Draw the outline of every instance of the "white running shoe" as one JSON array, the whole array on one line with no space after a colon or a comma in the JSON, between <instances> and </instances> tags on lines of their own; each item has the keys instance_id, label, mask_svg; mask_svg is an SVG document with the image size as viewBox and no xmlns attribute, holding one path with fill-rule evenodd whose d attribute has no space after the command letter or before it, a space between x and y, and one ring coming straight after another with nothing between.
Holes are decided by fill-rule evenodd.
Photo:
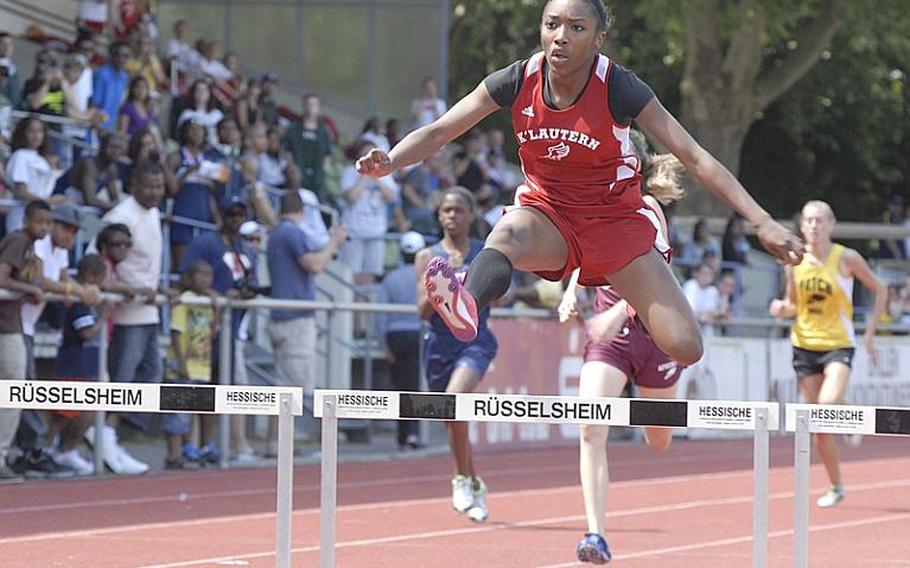
<instances>
[{"instance_id":1,"label":"white running shoe","mask_svg":"<svg viewBox=\"0 0 910 568\"><path fill-rule=\"evenodd\" d=\"M863 434L852 433L854 434L850 434L844 435L844 440L847 446L853 448L858 448L862 444L863 438Z\"/></svg>"},{"instance_id":2,"label":"white running shoe","mask_svg":"<svg viewBox=\"0 0 910 568\"><path fill-rule=\"evenodd\" d=\"M834 486L817 500L817 506L823 508L832 508L839 504L845 497L845 489L841 486Z\"/></svg>"},{"instance_id":3,"label":"white running shoe","mask_svg":"<svg viewBox=\"0 0 910 568\"><path fill-rule=\"evenodd\" d=\"M472 488L472 482L470 477L463 475L457 475L452 478L452 504L454 509L459 513L465 513L471 508L474 502L474 496Z\"/></svg>"},{"instance_id":4,"label":"white running shoe","mask_svg":"<svg viewBox=\"0 0 910 568\"><path fill-rule=\"evenodd\" d=\"M78 450L75 449L65 452L54 451L51 455L56 464L69 467L76 471L77 475L85 476L94 474L94 468L93 464L81 456Z\"/></svg>"},{"instance_id":5,"label":"white running shoe","mask_svg":"<svg viewBox=\"0 0 910 568\"><path fill-rule=\"evenodd\" d=\"M146 473L149 469L149 465L135 459L124 449L117 442L117 437L115 429L109 426L105 425L102 433L103 437L103 444L101 450L103 462L110 468L112 472L118 475L138 475ZM90 427L85 434L85 438L90 444L94 442L94 429Z\"/></svg>"},{"instance_id":6,"label":"white running shoe","mask_svg":"<svg viewBox=\"0 0 910 568\"><path fill-rule=\"evenodd\" d=\"M149 465L133 457L121 446L117 444L116 449L119 454L118 458L120 469L117 473L123 475L140 475L145 473L150 469Z\"/></svg>"},{"instance_id":7,"label":"white running shoe","mask_svg":"<svg viewBox=\"0 0 910 568\"><path fill-rule=\"evenodd\" d=\"M487 487L481 478L475 476L473 479L473 502L471 506L467 511L467 515L473 522L483 522L487 520L489 516L488 510L486 502Z\"/></svg>"}]
</instances>

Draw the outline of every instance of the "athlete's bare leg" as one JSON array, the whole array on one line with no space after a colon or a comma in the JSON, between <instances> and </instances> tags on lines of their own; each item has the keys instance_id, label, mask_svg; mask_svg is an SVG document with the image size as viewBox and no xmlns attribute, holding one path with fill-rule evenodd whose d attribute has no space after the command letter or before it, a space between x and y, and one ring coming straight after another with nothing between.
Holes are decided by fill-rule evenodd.
<instances>
[{"instance_id":1,"label":"athlete's bare leg","mask_svg":"<svg viewBox=\"0 0 910 568\"><path fill-rule=\"evenodd\" d=\"M845 392L849 377L850 367L842 363L835 362L827 365L824 370L824 374L818 374L800 377L799 384L804 400L810 404L843 404ZM842 486L842 478L839 465L839 450L836 443L836 436L828 434L814 434L816 445L830 481L833 485Z\"/></svg>"},{"instance_id":2,"label":"athlete's bare leg","mask_svg":"<svg viewBox=\"0 0 910 568\"><path fill-rule=\"evenodd\" d=\"M662 452L668 449L672 440L673 429L669 428L662 428L646 427L644 431L646 442L650 448L656 452ZM672 399L676 398L676 385L666 388L637 387L639 394L642 398L663 399Z\"/></svg>"},{"instance_id":3,"label":"athlete's bare leg","mask_svg":"<svg viewBox=\"0 0 910 568\"><path fill-rule=\"evenodd\" d=\"M445 422L449 438L450 447L455 460L456 474L474 477L475 473L468 431L468 422ZM453 372L446 390L449 393L461 393L472 392L482 378L481 374L467 366L459 366Z\"/></svg>"},{"instance_id":4,"label":"athlete's bare leg","mask_svg":"<svg viewBox=\"0 0 910 568\"><path fill-rule=\"evenodd\" d=\"M562 269L568 261L568 248L562 235L551 221L542 212L530 207L521 207L511 211L498 221L486 239L485 247L497 250L508 258L515 269L526 271L554 271Z\"/></svg>"},{"instance_id":5,"label":"athlete's bare leg","mask_svg":"<svg viewBox=\"0 0 910 568\"><path fill-rule=\"evenodd\" d=\"M633 306L658 347L670 358L684 365L692 365L702 357L703 351L702 337L696 318L677 281L665 260L658 252L653 250L636 258L620 270L607 277L619 294Z\"/></svg>"},{"instance_id":6,"label":"athlete's bare leg","mask_svg":"<svg viewBox=\"0 0 910 568\"><path fill-rule=\"evenodd\" d=\"M604 426L580 425L580 445L579 468L588 527L588 532L603 535L603 528L606 492L609 482L608 464L606 447L609 427ZM626 375L621 371L606 363L598 361L590 361L583 364L580 375L579 397L616 397L620 395L627 381Z\"/></svg>"}]
</instances>

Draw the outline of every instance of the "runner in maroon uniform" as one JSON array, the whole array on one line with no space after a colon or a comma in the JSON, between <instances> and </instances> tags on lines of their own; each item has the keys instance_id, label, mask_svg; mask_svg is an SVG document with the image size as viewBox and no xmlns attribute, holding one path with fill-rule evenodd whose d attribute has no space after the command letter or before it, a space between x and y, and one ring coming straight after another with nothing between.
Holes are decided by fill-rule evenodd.
<instances>
[{"instance_id":1,"label":"runner in maroon uniform","mask_svg":"<svg viewBox=\"0 0 910 568\"><path fill-rule=\"evenodd\" d=\"M612 287L598 287L595 295L594 315L588 322L588 335L579 384L579 397L615 397L620 395L628 380L635 382L639 395L645 398L675 398L676 385L683 367L660 351L637 317L630 316L627 304ZM611 556L603 531L605 500L609 479L606 447L608 434L608 427L581 425L579 468L588 526L587 532L576 547L576 555L580 561L601 564L608 562ZM648 194L644 199L658 232L653 247L669 261L670 253L667 225L660 206L676 200L683 194L678 182L680 163L670 154L651 156L642 135L634 136L637 155L642 156L642 168ZM558 310L560 321L568 321L578 316L576 292L577 271L575 271ZM670 444L671 430L662 428L646 428L645 433L647 444L657 451L664 451Z\"/></svg>"},{"instance_id":2,"label":"runner in maroon uniform","mask_svg":"<svg viewBox=\"0 0 910 568\"><path fill-rule=\"evenodd\" d=\"M639 167L627 135L632 119L671 151L694 177L753 224L763 245L783 262L799 262L803 251L800 241L772 219L722 165L695 142L641 80L599 53L607 36L608 14L601 0L549 0L544 9L541 28L542 53L493 73L435 122L409 134L389 154L375 149L356 163L360 172L378 177L426 158L501 107L510 107L528 189L520 196L520 204L497 223L470 269L464 288L444 259L433 259L428 265L424 283L435 308L457 338L469 342L476 334L479 310L508 291L513 268L536 272L551 280L563 279L579 266L581 284L598 285L609 281L634 308L661 350L680 363L692 364L702 356L703 348L698 324L672 273L652 246L656 231L641 200Z\"/></svg>"}]
</instances>

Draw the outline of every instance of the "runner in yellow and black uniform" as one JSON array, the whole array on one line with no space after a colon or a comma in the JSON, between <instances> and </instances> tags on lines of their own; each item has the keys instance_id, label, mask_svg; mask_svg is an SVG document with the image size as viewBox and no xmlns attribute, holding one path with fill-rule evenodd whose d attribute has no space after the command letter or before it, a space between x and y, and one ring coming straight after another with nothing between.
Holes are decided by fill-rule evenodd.
<instances>
[{"instance_id":1,"label":"runner in yellow and black uniform","mask_svg":"<svg viewBox=\"0 0 910 568\"><path fill-rule=\"evenodd\" d=\"M887 301L887 287L872 271L861 255L854 250L832 242L830 237L836 221L830 206L822 201L810 201L802 208L801 227L806 243L806 254L799 265L787 268L787 289L785 298L772 300L770 312L773 317L795 317L791 333L793 345L793 364L802 396L806 403L843 404L856 343L853 326L853 292L854 276L875 293L874 309L863 338L863 344L875 364L877 360L873 340ZM819 433L816 437L817 447L833 487L816 502L821 507L834 507L844 498L844 489L839 466L839 458L835 437Z\"/></svg>"}]
</instances>

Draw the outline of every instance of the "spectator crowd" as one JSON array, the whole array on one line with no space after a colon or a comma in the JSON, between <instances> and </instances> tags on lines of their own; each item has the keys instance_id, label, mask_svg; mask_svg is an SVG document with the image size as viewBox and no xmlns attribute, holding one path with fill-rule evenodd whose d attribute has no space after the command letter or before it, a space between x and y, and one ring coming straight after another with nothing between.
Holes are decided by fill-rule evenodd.
<instances>
[{"instance_id":1,"label":"spectator crowd","mask_svg":"<svg viewBox=\"0 0 910 568\"><path fill-rule=\"evenodd\" d=\"M200 296L248 299L263 294L284 300L316 299L314 277L337 258L352 270L354 285L375 285L399 261L394 233L412 231L432 243L440 232L435 213L441 191L458 184L473 191L484 210L476 229L483 236L511 198L513 180L502 156L503 132L472 132L459 152L447 149L396 176L375 180L358 175L352 161L375 146L388 150L403 136L397 120L368 119L357 138L343 141L316 93L303 95L298 113L277 103L278 77L270 72L253 78L241 73L240 54L222 52L219 42L201 38L191 42L189 23L179 20L164 42L147 2L123 0L116 18L107 13L107 2L79 1L76 39L70 42L31 30L22 39L0 31L0 288L21 293L18 299L0 301L0 311L9 314L0 330L3 378L98 379L99 337L107 323L110 345L107 367L111 380L211 382L220 373L216 346L222 333L230 333L234 350L232 382L245 383L242 342L249 336L249 317L241 310L234 310L231 329L221 329L217 310L179 302ZM89 415L45 416L35 412L0 411L0 479L88 474L93 468L78 448L95 437ZM268 328L276 370L289 383L313 389L316 329L312 312L275 310ZM175 414L158 425L167 442L166 469L186 469L213 463L219 458L213 424ZM123 424L147 430L147 416L109 414L103 430L103 463L116 474L143 474L150 466L128 453L119 442ZM433 79L426 77L421 84L405 128L425 126L447 110ZM50 328L62 334L53 377L39 377L34 354L35 332ZM168 357L162 359L159 349L163 312L153 301L162 294L174 304L166 318L170 336ZM237 459L255 458L242 422L231 425ZM30 77L16 51L28 42L37 49ZM119 303L102 302L100 292L115 292L127 299ZM272 427L264 455L274 455L278 444ZM65 304L43 301L48 292L67 296Z\"/></svg>"}]
</instances>

